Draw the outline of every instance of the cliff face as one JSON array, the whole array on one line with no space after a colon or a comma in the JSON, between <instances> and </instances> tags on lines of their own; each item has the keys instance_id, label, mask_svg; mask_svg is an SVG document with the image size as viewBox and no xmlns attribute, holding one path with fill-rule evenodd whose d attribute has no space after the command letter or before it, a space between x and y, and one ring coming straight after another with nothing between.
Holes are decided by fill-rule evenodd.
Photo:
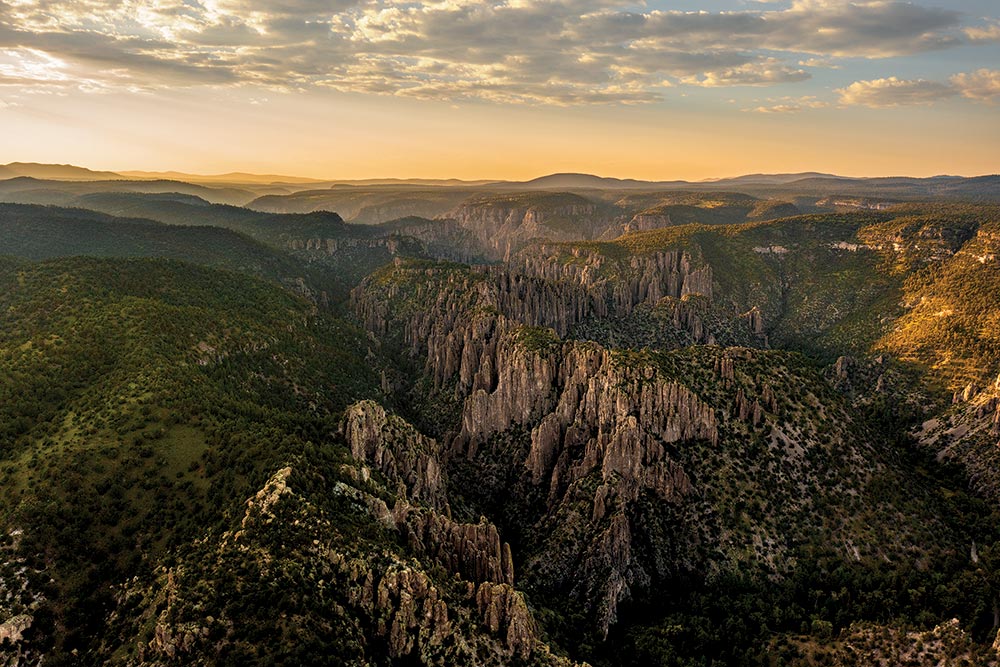
<instances>
[{"instance_id":1,"label":"cliff face","mask_svg":"<svg viewBox=\"0 0 1000 667\"><path fill-rule=\"evenodd\" d=\"M435 258L448 261L471 262L481 261L491 256L491 252L477 241L477 237L469 230L450 219L430 219L410 216L382 224L379 228L379 233L415 239L421 243L426 254Z\"/></svg>"},{"instance_id":2,"label":"cliff face","mask_svg":"<svg viewBox=\"0 0 1000 667\"><path fill-rule=\"evenodd\" d=\"M597 238L604 240L612 240L629 233L649 231L669 227L675 225L669 214L664 214L640 212L630 217L626 213L603 231Z\"/></svg>"},{"instance_id":3,"label":"cliff face","mask_svg":"<svg viewBox=\"0 0 1000 667\"><path fill-rule=\"evenodd\" d=\"M554 240L581 240L595 237L614 222L615 214L579 196L563 193L557 194L537 193L474 200L464 203L444 216L455 221L474 235L480 246L488 248L494 259L507 259L534 238L546 238Z\"/></svg>"},{"instance_id":4,"label":"cliff face","mask_svg":"<svg viewBox=\"0 0 1000 667\"><path fill-rule=\"evenodd\" d=\"M575 537L554 547L576 551L571 569L547 571L553 554L548 545L532 557L529 564L535 584L559 588L572 571L573 598L595 615L596 626L605 632L616 621L618 604L632 597L632 588L646 589L651 582L634 545L648 538L641 525L634 532L627 515L629 505L647 493L668 504L681 504L693 488L685 468L667 452L670 443L700 439L714 444L718 437L714 411L682 385L657 381L653 369L619 369L610 353L596 345L570 344L545 353L529 352L512 337L497 344L494 367L501 368L492 391L480 387L465 399L461 428L453 443L455 454L475 459L478 449L489 447L490 437L516 426L530 430L530 445L521 473L547 497L547 511L556 514L561 507L577 502L583 484L600 483L587 501L594 506L590 518L549 526L549 531L564 535L567 528Z\"/></svg>"},{"instance_id":5,"label":"cliff face","mask_svg":"<svg viewBox=\"0 0 1000 667\"><path fill-rule=\"evenodd\" d=\"M476 584L488 581L513 585L514 573L510 545L502 541L496 527L484 519L477 524L460 523L452 520L447 500L447 481L440 458L440 449L435 441L422 435L400 417L387 413L383 407L372 401L365 401L347 408L341 431L355 459L361 466L357 473L358 482L371 481L370 465L385 477L388 488L396 490L396 502L390 511L381 500L367 499L374 514L384 525L396 529L412 550L423 557L433 559L448 571Z\"/></svg>"},{"instance_id":6,"label":"cliff face","mask_svg":"<svg viewBox=\"0 0 1000 667\"><path fill-rule=\"evenodd\" d=\"M567 486L598 470L605 481L615 479L621 491L633 498L647 488L665 500L675 499L688 489L686 477L667 457L664 444L699 438L715 444L718 438L714 411L681 384L658 381L654 368L631 369L618 364L610 352L594 344L567 344L542 353L526 349L515 333L488 347L496 359L484 362L487 367L501 369L488 385L473 389L464 402L461 429L451 444L456 451L470 456L493 435L515 426L538 424L531 429L531 446L524 464L534 484L546 485L551 502L556 502Z\"/></svg>"},{"instance_id":7,"label":"cliff face","mask_svg":"<svg viewBox=\"0 0 1000 667\"><path fill-rule=\"evenodd\" d=\"M518 579L528 590L563 597L604 633L616 623L623 603L644 600L677 577L703 577L735 567L779 578L794 569L796 545L814 538L818 529L812 517L823 516L824 533L840 557L851 562L890 553L903 554L931 535L933 523L886 528L868 488L898 474L854 423L844 396L835 393L821 374L786 353L740 348L703 347L666 352L615 352L595 343L561 340L556 329L524 324L538 311L526 306L541 294L571 294L568 308L545 322L569 329L577 313L601 304L638 309L650 297L675 306L674 316L705 337L697 303L709 299L711 271L683 251L657 253L609 271L598 256L576 264L537 260L526 253L522 274L426 265L400 266L372 279L355 292L355 306L375 334L390 336L421 364L432 387L452 390L461 405L459 420L443 441L444 466L474 480L479 470L495 470L506 482L480 493L503 512L512 483L528 505L525 515L500 521L522 547ZM759 310L740 313L749 336L762 328ZM858 529L858 516L870 516L871 528ZM496 554L495 544L479 549ZM481 578L466 568L464 577Z\"/></svg>"},{"instance_id":8,"label":"cliff face","mask_svg":"<svg viewBox=\"0 0 1000 667\"><path fill-rule=\"evenodd\" d=\"M996 503L1000 503L1000 420L1000 376L996 381L984 387L971 383L954 393L953 403L948 409L923 423L914 433L920 444L936 454L938 458L961 464L966 470L971 484L978 493Z\"/></svg>"},{"instance_id":9,"label":"cliff face","mask_svg":"<svg viewBox=\"0 0 1000 667\"><path fill-rule=\"evenodd\" d=\"M511 262L515 270L529 276L534 276L553 281L568 281L590 290L598 290L608 304L610 313L627 314L639 303L654 303L667 296L680 298L689 295L701 295L711 298L713 291L713 279L711 266L697 261L689 252L681 250L667 250L644 255L634 255L624 260L613 260L602 254L579 247L568 247L543 243L527 248Z\"/></svg>"},{"instance_id":10,"label":"cliff face","mask_svg":"<svg viewBox=\"0 0 1000 667\"><path fill-rule=\"evenodd\" d=\"M439 447L435 441L422 435L400 418L387 413L383 407L372 401L365 401L349 407L346 411L341 430L355 460L370 466L384 475L389 484L398 491L398 495L447 513L446 478L439 459Z\"/></svg>"},{"instance_id":11,"label":"cliff face","mask_svg":"<svg viewBox=\"0 0 1000 667\"><path fill-rule=\"evenodd\" d=\"M537 639L535 623L521 593L514 589L509 547L500 545L496 529L491 524L462 525L401 498L390 513L381 499L352 484L337 482L330 491L338 503L346 503L354 522L394 526L409 534L410 544L402 552L389 541L380 550L367 542L377 536L370 528L344 534L325 512L295 489L300 480L293 468L280 469L248 503L238 530L207 537L193 553L185 556L146 589L136 581L121 592L122 605L149 605L142 618L152 619L152 631L146 636L139 629L132 649L142 665L207 664L246 646L245 630L232 621L254 622L257 614L281 614L285 619L280 646L316 647L318 642L335 642L324 653L362 662L405 661L422 665L480 664L501 666L516 660L527 665L570 665ZM254 590L275 590L274 607L259 608L224 585L233 568L254 573ZM352 407L351 424L379 422L383 414L374 406L364 404ZM498 551L496 567L489 569L479 549ZM429 559L444 566L449 576L443 579L424 563ZM308 606L310 624L298 625L303 604ZM202 608L216 609L215 616L204 616ZM351 474L364 475L364 467Z\"/></svg>"},{"instance_id":12,"label":"cliff face","mask_svg":"<svg viewBox=\"0 0 1000 667\"><path fill-rule=\"evenodd\" d=\"M581 324L613 318L628 318L640 307L661 307L676 330L685 332L693 343L715 343L713 328L728 329L736 327L763 340L764 322L759 310L742 313L726 306L710 319L705 317L706 310L713 310L713 269L680 250L633 258L624 266L606 267L607 259L598 253L586 254L574 249L580 261L567 261L551 254L549 246L542 246L520 254L511 266L463 268L398 261L353 291L354 308L369 329L383 335L389 333L390 301L414 314L398 321L402 337L414 353L424 353L429 338L449 337L450 345L433 345L447 351L456 349L455 337L469 335L467 327L455 328L456 318L479 312L495 312L524 325L552 328L561 338L570 334ZM460 363L460 356L441 365L444 375L450 375ZM701 299L703 305L695 308L690 300Z\"/></svg>"}]
</instances>

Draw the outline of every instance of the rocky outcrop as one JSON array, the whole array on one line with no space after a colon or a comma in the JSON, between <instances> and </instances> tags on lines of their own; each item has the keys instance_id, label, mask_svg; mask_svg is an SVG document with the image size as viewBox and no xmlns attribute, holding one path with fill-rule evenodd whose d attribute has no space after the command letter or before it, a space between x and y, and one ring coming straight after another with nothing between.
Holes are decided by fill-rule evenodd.
<instances>
[{"instance_id":1,"label":"rocky outcrop","mask_svg":"<svg viewBox=\"0 0 1000 667\"><path fill-rule=\"evenodd\" d=\"M713 289L711 266L697 266L687 253L679 251L662 252L651 256L632 257L624 274L617 268L610 274L605 271L605 258L598 254L581 255L583 262L568 262L546 255L548 246L544 246L519 256L513 267L481 267L462 269L441 265L429 267L396 259L391 282L370 279L352 293L353 306L369 330L381 335L389 333L389 322L396 317L388 305L403 295L417 306L411 314L394 325L415 355L426 353L428 336L450 337L455 344L446 349L458 348L457 336L468 331L454 331L456 320L476 310L494 311L524 325L550 327L560 336L566 336L573 326L586 320L628 316L641 304L654 306L671 296L676 324L689 331L697 342L709 342L710 333L696 310L685 303L690 295L711 299ZM762 330L762 324L758 312L750 327L759 334Z\"/></svg>"},{"instance_id":2,"label":"rocky outcrop","mask_svg":"<svg viewBox=\"0 0 1000 667\"><path fill-rule=\"evenodd\" d=\"M548 486L550 498L554 500L567 486L597 470L605 481L615 480L620 496L635 498L642 489L650 490L665 500L676 500L690 489L686 475L669 459L664 446L669 443L692 439L703 439L713 443L718 439L715 412L682 385L657 379L655 370L650 368L632 368L616 362L613 354L595 345L571 344L566 346L559 364L558 381L551 393L554 398L552 407L531 432L531 447L525 464L534 483ZM531 384L546 378L523 378L520 384ZM482 438L487 434L480 430L473 437Z\"/></svg>"},{"instance_id":3,"label":"rocky outcrop","mask_svg":"<svg viewBox=\"0 0 1000 667\"><path fill-rule=\"evenodd\" d=\"M545 489L550 512L568 502L578 483L597 474L602 483L594 496L591 521L598 531L578 536L577 594L596 615L597 626L605 631L616 622L618 605L633 596L633 587L647 588L650 577L634 557L632 542L636 539L622 511L643 494L651 494L663 502L679 504L694 488L684 468L669 455L669 444L697 438L714 444L718 437L715 411L684 386L659 379L654 368L631 367L597 345L572 343L553 351L534 354L499 343L495 366L504 369L491 393L480 389L466 399L461 430L453 445L470 457L493 435L514 425L531 426L530 448L523 466L532 483Z\"/></svg>"},{"instance_id":4,"label":"rocky outcrop","mask_svg":"<svg viewBox=\"0 0 1000 667\"><path fill-rule=\"evenodd\" d=\"M762 313L758 307L755 306L746 313L746 316L750 330L755 334L760 335L764 334L764 323Z\"/></svg>"},{"instance_id":5,"label":"rocky outcrop","mask_svg":"<svg viewBox=\"0 0 1000 667\"><path fill-rule=\"evenodd\" d=\"M974 383L969 383L963 389L954 391L952 402L953 404L966 403L971 401L975 397L976 397L980 390L978 386Z\"/></svg>"},{"instance_id":6,"label":"rocky outcrop","mask_svg":"<svg viewBox=\"0 0 1000 667\"><path fill-rule=\"evenodd\" d=\"M246 501L246 511L241 525L245 528L250 521L254 519L269 521L275 517L273 509L283 495L292 493L286 482L293 471L290 467L286 467L273 474L265 485L254 496Z\"/></svg>"},{"instance_id":7,"label":"rocky outcrop","mask_svg":"<svg viewBox=\"0 0 1000 667\"><path fill-rule=\"evenodd\" d=\"M0 624L0 646L5 643L16 644L22 640L24 634L31 626L34 618L28 614L20 614L12 617Z\"/></svg>"},{"instance_id":8,"label":"rocky outcrop","mask_svg":"<svg viewBox=\"0 0 1000 667\"><path fill-rule=\"evenodd\" d=\"M705 322L699 309L693 306L691 300L665 299L659 302L658 306L669 308L675 328L685 331L690 335L694 343L699 344L716 345L715 335L710 331L708 326Z\"/></svg>"},{"instance_id":9,"label":"rocky outcrop","mask_svg":"<svg viewBox=\"0 0 1000 667\"><path fill-rule=\"evenodd\" d=\"M341 431L356 461L372 466L382 474L398 498L391 512L380 499L361 497L374 516L399 532L408 546L421 556L434 560L449 572L476 583L491 581L514 585L514 571L510 545L502 541L496 526L484 519L477 524L452 521L447 500L446 482L437 442L422 435L400 417L388 414L383 407L371 401L363 401L346 409ZM359 477L365 480L364 467Z\"/></svg>"},{"instance_id":10,"label":"rocky outcrop","mask_svg":"<svg viewBox=\"0 0 1000 667\"><path fill-rule=\"evenodd\" d=\"M495 584L487 582L479 585L476 591L476 604L482 621L492 634L503 638L510 655L523 660L528 658L533 650L535 626L522 594L507 584Z\"/></svg>"},{"instance_id":11,"label":"rocky outcrop","mask_svg":"<svg viewBox=\"0 0 1000 667\"><path fill-rule=\"evenodd\" d=\"M737 418L744 422L748 421L752 423L754 427L759 426L763 420L763 409L759 400L755 398L752 402L747 398L742 387L737 390L736 403L735 405Z\"/></svg>"},{"instance_id":12,"label":"rocky outcrop","mask_svg":"<svg viewBox=\"0 0 1000 667\"><path fill-rule=\"evenodd\" d=\"M362 250L368 251L375 250L383 250L389 255L395 256L401 249L401 239L394 237L363 239L346 237L342 238L330 238L315 237L291 239L287 241L288 250L311 254L327 256L348 252Z\"/></svg>"},{"instance_id":13,"label":"rocky outcrop","mask_svg":"<svg viewBox=\"0 0 1000 667\"><path fill-rule=\"evenodd\" d=\"M464 336L460 362L457 355L437 353L432 339L428 361L433 375L440 383L457 372L459 387L466 391L460 430L452 441L452 449L471 457L486 439L515 425L539 424L532 430L532 446L526 463L535 482L552 479L553 489L601 468L606 476L619 475L642 487L657 486L674 478L671 471L656 466L663 459L662 444L699 437L714 442L717 438L714 412L683 386L658 380L653 368L633 369L616 363L611 353L597 345L574 343L537 350L530 349L517 335L519 328L500 318L470 326L471 334ZM562 448L570 444L582 445L583 461L572 470L554 470Z\"/></svg>"},{"instance_id":14,"label":"rocky outcrop","mask_svg":"<svg viewBox=\"0 0 1000 667\"><path fill-rule=\"evenodd\" d=\"M474 236L480 245L488 249L494 259L508 259L531 240L539 238L570 241L593 238L614 222L614 215L606 212L598 205L579 196L567 193L548 193L540 192L497 196L473 200L464 203L444 216L455 221Z\"/></svg>"},{"instance_id":15,"label":"rocky outcrop","mask_svg":"<svg viewBox=\"0 0 1000 667\"><path fill-rule=\"evenodd\" d=\"M458 523L445 516L433 512L415 511L412 507L401 505L393 510L393 517L397 528L405 537L408 544L418 553L434 559L450 572L475 583L490 582L514 585L514 570L510 545L502 541L495 525L483 519L478 524Z\"/></svg>"},{"instance_id":16,"label":"rocky outcrop","mask_svg":"<svg viewBox=\"0 0 1000 667\"><path fill-rule=\"evenodd\" d=\"M696 262L692 254L682 250L668 250L630 256L624 259L613 259L604 254L577 246L566 246L541 243L525 249L511 263L512 269L525 275L538 277L555 282L566 281L596 292L607 305L609 314L626 315L640 303L656 304L663 296L683 297L689 295L700 295L711 298L713 294L713 280L711 266Z\"/></svg>"},{"instance_id":17,"label":"rocky outcrop","mask_svg":"<svg viewBox=\"0 0 1000 667\"><path fill-rule=\"evenodd\" d=\"M438 590L423 573L406 567L396 566L386 571L376 587L373 605L380 613L380 619L376 627L376 633L387 641L389 658L398 659L443 644L451 634L451 626L448 616L448 606L439 596Z\"/></svg>"},{"instance_id":18,"label":"rocky outcrop","mask_svg":"<svg viewBox=\"0 0 1000 667\"><path fill-rule=\"evenodd\" d=\"M286 600L274 613L281 615L281 641L293 642L297 631L313 632L313 627L298 627L299 617L287 612L289 601L301 597L310 607L310 619L321 632L350 632L341 649L356 652L342 657L380 664L386 661L424 665L480 664L496 667L518 661L522 664L570 665L557 657L536 637L536 626L522 594L514 589L511 552L491 523L459 524L427 507L416 507L401 498L390 514L377 507L381 501L349 483L337 482L331 491L360 504L355 521L395 522L404 538L398 545L392 540L376 551L369 543L359 549L355 532L343 532L303 496L293 492L287 482L295 473L288 467L275 473L247 503L254 517L268 515L273 521L244 521L239 530L199 542L201 551L162 573L150 591L126 589L123 594L132 606L143 598L150 609L146 617L154 619L150 638L134 647L139 662L150 665L213 664L220 651L231 651L244 640L232 618L257 619L240 609L218 606L220 598L240 607L240 595L216 596L222 581L232 581L232 567L256 574L251 586L277 590ZM369 404L355 408L378 414ZM443 579L437 566L446 567Z\"/></svg>"},{"instance_id":19,"label":"rocky outcrop","mask_svg":"<svg viewBox=\"0 0 1000 667\"><path fill-rule=\"evenodd\" d=\"M154 627L153 637L148 646L150 653L162 655L171 662L176 661L181 662L197 654L197 649L200 643L205 641L208 637L210 629L196 622L179 624L172 624L166 621L165 617L161 617Z\"/></svg>"},{"instance_id":20,"label":"rocky outcrop","mask_svg":"<svg viewBox=\"0 0 1000 667\"><path fill-rule=\"evenodd\" d=\"M443 260L462 262L471 262L482 261L490 256L489 250L481 246L473 234L453 220L445 219L433 220L410 215L380 226L379 231L388 236L402 236L415 239L422 244L428 256Z\"/></svg>"},{"instance_id":21,"label":"rocky outcrop","mask_svg":"<svg viewBox=\"0 0 1000 667\"><path fill-rule=\"evenodd\" d=\"M632 596L632 586L647 587L651 578L632 556L633 535L621 510L644 494L651 494L664 502L679 503L694 489L685 469L668 454L669 444L698 438L714 445L719 440L715 411L682 384L661 380L653 367L634 366L596 344L556 343L536 348L526 344L517 327L499 317L490 325L476 324L477 334L467 338L473 352L463 355L466 366L458 365L459 386L468 388L460 429L451 443L452 454L474 458L491 437L516 425L530 429L530 446L523 467L532 484L544 488L550 509L558 507L575 484L595 474L603 481L593 501L592 522L604 526L606 514L612 523L581 541L580 578L596 589L580 595L598 613L598 625L606 631L616 620L618 604ZM448 356L434 353L432 344L430 358L447 362Z\"/></svg>"},{"instance_id":22,"label":"rocky outcrop","mask_svg":"<svg viewBox=\"0 0 1000 667\"><path fill-rule=\"evenodd\" d=\"M635 215L622 229L622 233L627 233L653 230L671 226L673 222L668 214L659 214L641 213Z\"/></svg>"},{"instance_id":23,"label":"rocky outcrop","mask_svg":"<svg viewBox=\"0 0 1000 667\"><path fill-rule=\"evenodd\" d=\"M668 214L662 213L641 212L630 217L622 217L604 230L600 235L600 240L613 240L625 234L647 231L669 227L675 224Z\"/></svg>"},{"instance_id":24,"label":"rocky outcrop","mask_svg":"<svg viewBox=\"0 0 1000 667\"><path fill-rule=\"evenodd\" d=\"M399 417L388 414L384 408L373 401L364 401L351 406L345 411L341 431L355 459L376 469L395 487L403 486L401 496L443 512L448 513L445 476L439 457L439 447L435 440L425 437Z\"/></svg>"}]
</instances>

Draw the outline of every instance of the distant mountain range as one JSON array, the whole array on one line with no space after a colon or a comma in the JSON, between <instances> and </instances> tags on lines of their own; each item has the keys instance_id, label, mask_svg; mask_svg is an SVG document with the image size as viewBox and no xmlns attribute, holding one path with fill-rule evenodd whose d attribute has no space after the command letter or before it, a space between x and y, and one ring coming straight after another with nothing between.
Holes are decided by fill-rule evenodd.
<instances>
[{"instance_id":1,"label":"distant mountain range","mask_svg":"<svg viewBox=\"0 0 1000 667\"><path fill-rule=\"evenodd\" d=\"M815 172L804 172L791 174L753 174L730 178L711 179L700 181L673 180L669 181L649 181L600 177L588 174L570 173L559 173L533 179L519 184L529 189L542 188L560 188L579 189L584 188L607 189L644 189L664 187L672 188L676 187L701 186L714 187L752 184L756 185L782 185L809 178L826 178L844 180L862 180Z\"/></svg>"},{"instance_id":2,"label":"distant mountain range","mask_svg":"<svg viewBox=\"0 0 1000 667\"><path fill-rule=\"evenodd\" d=\"M121 177L142 180L155 180L164 179L203 183L224 183L267 184L277 183L286 184L313 184L324 183L323 179L282 175L266 174L254 174L242 172L234 172L211 175L198 175L175 171L130 171L118 172Z\"/></svg>"},{"instance_id":3,"label":"distant mountain range","mask_svg":"<svg viewBox=\"0 0 1000 667\"><path fill-rule=\"evenodd\" d=\"M72 165L13 162L5 165L0 165L0 179L7 179L19 177L29 177L41 179L68 180L108 180L121 179L123 175L108 171L96 171Z\"/></svg>"},{"instance_id":4,"label":"distant mountain range","mask_svg":"<svg viewBox=\"0 0 1000 667\"><path fill-rule=\"evenodd\" d=\"M127 170L118 172L93 170L73 165L14 162L0 166L0 179L27 177L41 179L83 181L110 180L174 180L190 183L264 185L304 185L322 187L331 187L341 185L366 186L425 186L440 187L447 186L470 187L519 185L527 189L646 189L652 187L663 187L746 184L784 184L807 178L824 178L850 180L861 180L816 172L807 172L792 174L753 174L733 178L713 179L698 182L681 180L657 181L612 178L580 173L556 173L521 182L486 179L477 180L402 178L344 179L323 179L285 175L238 172L206 175L174 171L155 171Z\"/></svg>"},{"instance_id":5,"label":"distant mountain range","mask_svg":"<svg viewBox=\"0 0 1000 667\"><path fill-rule=\"evenodd\" d=\"M883 183L950 182L983 177L936 176L927 178L911 177L850 177L818 172L809 172L770 174L750 174L733 177L695 181L678 180L658 181L604 177L582 173L554 173L525 181L402 178L342 179L323 179L297 176L240 172L207 175L173 171L99 171L73 165L14 162L0 166L0 180L23 176L40 179L81 181L110 180L170 180L206 184L279 185L295 185L315 187L361 186L488 187L535 189L640 189L685 187L713 189L738 186L779 186L805 181L825 181Z\"/></svg>"}]
</instances>

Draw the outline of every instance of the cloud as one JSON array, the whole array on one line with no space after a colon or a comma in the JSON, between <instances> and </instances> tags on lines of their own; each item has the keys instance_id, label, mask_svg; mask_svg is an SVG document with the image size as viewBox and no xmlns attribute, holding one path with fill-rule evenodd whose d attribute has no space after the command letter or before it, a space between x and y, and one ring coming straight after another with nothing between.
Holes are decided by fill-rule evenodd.
<instances>
[{"instance_id":1,"label":"cloud","mask_svg":"<svg viewBox=\"0 0 1000 667\"><path fill-rule=\"evenodd\" d=\"M635 11L636 3L619 0L119 0L0 0L0 48L42 54L60 63L51 70L63 78L44 83L88 90L190 86L248 86L287 90L315 88L449 100L474 99L527 103L581 104L614 102L637 103L656 100L673 84L708 87L775 85L805 81L811 75L801 67L831 67L830 58L903 56L989 40L996 22L965 25L959 12L891 0L793 0L790 6L754 2L744 10L723 12ZM26 74L0 71L0 76L43 82Z\"/></svg>"},{"instance_id":2,"label":"cloud","mask_svg":"<svg viewBox=\"0 0 1000 667\"><path fill-rule=\"evenodd\" d=\"M965 28L963 31L971 43L988 42L1000 42L1000 22L992 22L985 25Z\"/></svg>"},{"instance_id":3,"label":"cloud","mask_svg":"<svg viewBox=\"0 0 1000 667\"><path fill-rule=\"evenodd\" d=\"M956 95L956 90L950 84L919 79L915 80L905 80L894 77L855 82L845 88L837 90L842 105L851 106L857 105L878 108L896 107L906 105L924 105Z\"/></svg>"},{"instance_id":4,"label":"cloud","mask_svg":"<svg viewBox=\"0 0 1000 667\"><path fill-rule=\"evenodd\" d=\"M644 14L630 14L608 11L583 17L579 31L582 37L600 40L634 39L636 35L665 44L685 44L691 48L720 48L762 49L825 56L878 58L912 54L951 47L962 43L964 38L959 28L961 15L955 11L881 0L852 2L837 0L796 0L789 9L714 13L706 12L655 11Z\"/></svg>"},{"instance_id":5,"label":"cloud","mask_svg":"<svg viewBox=\"0 0 1000 667\"><path fill-rule=\"evenodd\" d=\"M682 79L683 83L707 87L735 86L740 85L759 86L804 81L812 75L801 69L793 69L774 59L768 59L758 62L750 63L736 67L707 72L699 76L687 77Z\"/></svg>"},{"instance_id":6,"label":"cloud","mask_svg":"<svg viewBox=\"0 0 1000 667\"><path fill-rule=\"evenodd\" d=\"M841 65L837 64L834 60L826 58L816 58L814 57L798 61L798 65L805 67L823 68L832 69L840 69Z\"/></svg>"},{"instance_id":7,"label":"cloud","mask_svg":"<svg viewBox=\"0 0 1000 667\"><path fill-rule=\"evenodd\" d=\"M928 105L938 101L960 95L971 100L986 102L993 102L1000 97L1000 70L981 69L974 72L954 74L945 82L919 79L915 80L905 80L894 77L865 81L858 81L836 91L839 95L841 104L847 106L859 105L877 108L885 108L909 105Z\"/></svg>"},{"instance_id":8,"label":"cloud","mask_svg":"<svg viewBox=\"0 0 1000 667\"><path fill-rule=\"evenodd\" d=\"M810 109L828 108L830 103L819 99L813 96L805 96L807 97L796 98L786 97L779 100L768 100L769 104L750 108L743 109L743 111L748 112L772 114L777 114L796 113Z\"/></svg>"},{"instance_id":9,"label":"cloud","mask_svg":"<svg viewBox=\"0 0 1000 667\"><path fill-rule=\"evenodd\" d=\"M951 77L951 83L964 97L979 101L993 102L1000 97L1000 70L981 69L975 72L958 74Z\"/></svg>"}]
</instances>

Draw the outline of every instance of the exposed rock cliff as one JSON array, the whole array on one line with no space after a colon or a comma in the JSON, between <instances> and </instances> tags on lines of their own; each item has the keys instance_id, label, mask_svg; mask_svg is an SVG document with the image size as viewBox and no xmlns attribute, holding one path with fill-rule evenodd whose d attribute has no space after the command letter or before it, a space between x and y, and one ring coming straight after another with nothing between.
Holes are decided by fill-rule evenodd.
<instances>
[{"instance_id":1,"label":"exposed rock cliff","mask_svg":"<svg viewBox=\"0 0 1000 667\"><path fill-rule=\"evenodd\" d=\"M389 299L356 292L356 305L377 333L400 331L399 344L423 362L426 375L436 387L451 387L462 404L460 420L446 443L452 466L483 465L523 451L508 465L538 499L532 527L521 526L520 542L527 545L520 578L530 589L566 592L603 633L616 623L622 603L647 597L654 588L674 577L723 570L730 559L779 577L793 567L791 535L812 531L804 517L828 512L827 534L843 535L841 554L846 559L872 558L888 549L908 550L917 538L903 531L887 540L876 531L861 536L847 519L855 513L877 512L878 503L868 503L847 489L865 489L874 477L893 473L853 430L845 398L836 396L823 378L782 354L743 349L699 348L671 356L612 352L595 343L563 342L554 330L524 325L503 311L516 312L511 302L497 300L495 276L490 272L414 266L409 275L389 289ZM637 265L636 281L621 303L672 289L674 300L710 275L682 253L663 253ZM538 262L533 280L575 287L591 295L607 279L590 260L579 265ZM750 521L750 538L735 503L765 504L769 509ZM414 307L424 290L436 298L425 308ZM693 311L688 324L697 332L699 311ZM840 482L830 482L828 469L837 468ZM759 313L751 309L748 320L759 323ZM752 464L744 447L756 452ZM811 389L789 390L802 382ZM752 540L747 552L737 544Z\"/></svg>"},{"instance_id":2,"label":"exposed rock cliff","mask_svg":"<svg viewBox=\"0 0 1000 667\"><path fill-rule=\"evenodd\" d=\"M495 525L483 519L478 524L462 523L451 520L447 498L446 481L437 442L424 436L398 416L388 414L383 407L369 400L348 407L341 430L358 463L373 465L397 492L395 505L390 512L379 499L366 498L376 517L396 529L404 540L417 554L434 560L450 572L476 583L491 581L514 585L514 571L510 545L502 541ZM360 481L368 481L367 468L363 466L358 476Z\"/></svg>"},{"instance_id":3,"label":"exposed rock cliff","mask_svg":"<svg viewBox=\"0 0 1000 667\"><path fill-rule=\"evenodd\" d=\"M932 451L940 458L958 463L966 469L971 485L980 493L995 503L1000 503L1000 399L1000 376L994 385L979 390L973 383L955 393L952 406L940 414L926 421L914 433L920 443Z\"/></svg>"},{"instance_id":4,"label":"exposed rock cliff","mask_svg":"<svg viewBox=\"0 0 1000 667\"><path fill-rule=\"evenodd\" d=\"M137 658L144 665L209 664L246 646L242 628L233 623L234 617L252 621L257 613L283 614L281 646L315 646L318 641L334 642L331 655L362 662L405 661L421 665L479 664L501 666L517 660L527 665L570 665L568 661L555 657L536 635L535 624L522 595L512 587L509 546L501 551L504 567L469 580L463 576L471 559L461 550L485 547L500 549L495 527L459 526L427 509L396 508L399 523L413 529L423 525L426 534L439 531L456 533L449 544L439 543L443 560L457 559L452 571L459 577L442 579L410 554L423 558L421 551L374 550L371 545L354 543L368 532L342 534L319 508L294 491L295 472L287 467L275 474L250 502L240 530L202 541L200 549L163 574L148 591L136 586L125 588L122 601L126 604L148 603L147 618L156 613L150 637L135 646ZM275 590L276 607L263 609L241 597L247 591L227 591L224 584L232 567L254 572L253 590ZM343 485L334 495L357 504L355 521L383 521L372 497L358 489ZM299 625L299 616L291 610L302 604L310 604L310 624ZM215 609L215 615L205 615L204 608Z\"/></svg>"},{"instance_id":5,"label":"exposed rock cliff","mask_svg":"<svg viewBox=\"0 0 1000 667\"><path fill-rule=\"evenodd\" d=\"M617 314L626 314L640 303L655 303L665 296L682 297L688 295L703 295L711 298L713 293L712 269L709 265L698 261L686 250L670 250L631 256L625 259L613 259L599 252L589 251L582 247L542 243L526 248L512 262L513 269L526 275L539 277L554 281L568 281L590 290L597 290L608 305L608 311Z\"/></svg>"},{"instance_id":6,"label":"exposed rock cliff","mask_svg":"<svg viewBox=\"0 0 1000 667\"><path fill-rule=\"evenodd\" d=\"M373 401L365 401L349 407L345 412L341 430L354 458L360 462L370 465L381 473L394 486L402 485L401 496L441 511L448 512L445 475L439 458L440 452L437 443L421 434L399 417L387 413L384 408Z\"/></svg>"},{"instance_id":7,"label":"exposed rock cliff","mask_svg":"<svg viewBox=\"0 0 1000 667\"><path fill-rule=\"evenodd\" d=\"M617 224L621 214L617 209L587 199L576 194L552 192L531 192L479 197L466 201L443 217L455 220L459 225L473 234L481 247L487 248L495 259L508 259L532 239L543 238L568 241L595 238Z\"/></svg>"},{"instance_id":8,"label":"exposed rock cliff","mask_svg":"<svg viewBox=\"0 0 1000 667\"><path fill-rule=\"evenodd\" d=\"M604 261L600 255L589 256L580 265L530 253L518 257L524 262L517 270L504 267L461 268L453 265L415 263L400 260L369 279L351 295L356 310L368 329L380 335L399 335L414 354L426 353L429 347L457 355L441 366L449 376L461 362L461 338L477 334L458 319L496 311L511 320L529 326L551 327L562 338L581 324L631 316L639 306L660 308L677 331L685 332L692 342L713 344L716 340L714 329L729 330L734 324L753 337L763 333L763 321L756 309L746 316L733 311L730 322L712 311L712 269L706 265L695 265L687 253L676 251L631 260L627 275L603 273ZM700 306L691 305L694 298L703 300ZM449 345L441 345L441 339L449 339Z\"/></svg>"}]
</instances>

